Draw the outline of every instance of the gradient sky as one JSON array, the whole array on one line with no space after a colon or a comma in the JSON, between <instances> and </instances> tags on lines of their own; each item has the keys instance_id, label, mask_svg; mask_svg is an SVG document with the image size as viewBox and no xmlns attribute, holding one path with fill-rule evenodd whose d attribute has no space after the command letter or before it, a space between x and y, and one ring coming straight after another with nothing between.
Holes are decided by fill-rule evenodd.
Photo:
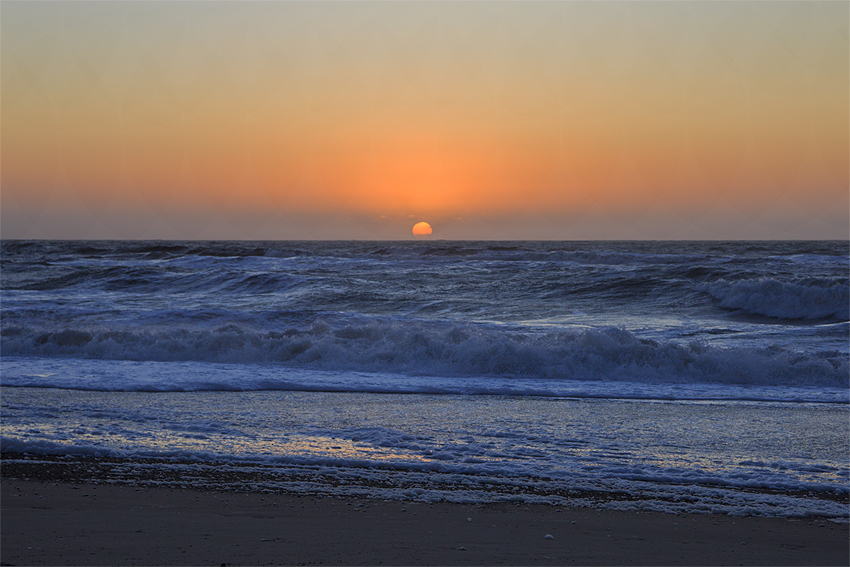
<instances>
[{"instance_id":1,"label":"gradient sky","mask_svg":"<svg viewBox=\"0 0 850 567\"><path fill-rule=\"evenodd\" d=\"M31 2L3 1L0 7L0 234L3 238L406 239L416 221L429 221L437 239L704 239L847 238L850 231L850 2L807 2Z\"/></svg>"}]
</instances>

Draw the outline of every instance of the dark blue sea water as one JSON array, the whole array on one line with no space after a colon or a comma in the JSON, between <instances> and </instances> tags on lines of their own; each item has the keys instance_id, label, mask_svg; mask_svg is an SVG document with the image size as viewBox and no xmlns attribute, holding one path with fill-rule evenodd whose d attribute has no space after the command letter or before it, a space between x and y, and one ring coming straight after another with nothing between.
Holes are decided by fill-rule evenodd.
<instances>
[{"instance_id":1,"label":"dark blue sea water","mask_svg":"<svg viewBox=\"0 0 850 567\"><path fill-rule=\"evenodd\" d=\"M379 463L396 471L545 478L552 482L613 483L634 491L637 483L673 486L848 491L850 246L847 242L227 242L6 241L2 243L0 312L4 451L182 456L193 459L246 459L362 469ZM813 504L775 504L776 513L836 513ZM708 504L705 496L698 504L731 511L768 504Z\"/></svg>"}]
</instances>

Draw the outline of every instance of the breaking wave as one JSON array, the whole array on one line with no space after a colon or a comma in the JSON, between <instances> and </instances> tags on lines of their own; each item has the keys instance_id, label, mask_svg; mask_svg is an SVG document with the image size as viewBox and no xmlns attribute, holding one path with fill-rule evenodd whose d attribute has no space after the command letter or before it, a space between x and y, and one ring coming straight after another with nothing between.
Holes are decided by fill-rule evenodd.
<instances>
[{"instance_id":1,"label":"breaking wave","mask_svg":"<svg viewBox=\"0 0 850 567\"><path fill-rule=\"evenodd\" d=\"M647 340L619 328L607 328L537 332L499 326L379 321L332 326L320 320L305 329L292 328L280 331L256 331L232 323L214 329L150 327L132 330L82 329L68 328L51 332L19 327L4 329L1 355L149 361L184 361L283 365L287 367L333 371L386 372L412 376L435 376L522 377L548 379L627 381L658 383L711 383L726 384L848 387L848 358L840 352L800 353L776 346L760 348L722 348L696 343L685 344Z\"/></svg>"}]
</instances>

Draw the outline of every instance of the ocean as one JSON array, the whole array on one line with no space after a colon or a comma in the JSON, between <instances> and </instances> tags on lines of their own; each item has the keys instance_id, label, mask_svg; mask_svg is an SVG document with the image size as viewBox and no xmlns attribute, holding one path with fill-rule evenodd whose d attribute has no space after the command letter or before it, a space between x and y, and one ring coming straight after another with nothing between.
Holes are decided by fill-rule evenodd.
<instances>
[{"instance_id":1,"label":"ocean","mask_svg":"<svg viewBox=\"0 0 850 567\"><path fill-rule=\"evenodd\" d=\"M786 516L821 516L847 522L850 491L850 246L849 242L498 242L421 240L384 242L3 241L0 262L0 430L4 463L31 458L114 461L111 481L432 501L567 503L625 509Z\"/></svg>"}]
</instances>

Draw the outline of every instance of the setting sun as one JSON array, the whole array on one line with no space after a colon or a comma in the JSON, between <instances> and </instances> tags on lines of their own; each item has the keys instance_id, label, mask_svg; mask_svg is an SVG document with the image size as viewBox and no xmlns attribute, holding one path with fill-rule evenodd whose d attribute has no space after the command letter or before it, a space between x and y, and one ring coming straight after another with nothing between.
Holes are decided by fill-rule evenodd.
<instances>
[{"instance_id":1,"label":"setting sun","mask_svg":"<svg viewBox=\"0 0 850 567\"><path fill-rule=\"evenodd\" d=\"M432 228L430 224L426 222L418 222L413 226L412 231L413 235L419 238L426 238L432 234Z\"/></svg>"}]
</instances>

